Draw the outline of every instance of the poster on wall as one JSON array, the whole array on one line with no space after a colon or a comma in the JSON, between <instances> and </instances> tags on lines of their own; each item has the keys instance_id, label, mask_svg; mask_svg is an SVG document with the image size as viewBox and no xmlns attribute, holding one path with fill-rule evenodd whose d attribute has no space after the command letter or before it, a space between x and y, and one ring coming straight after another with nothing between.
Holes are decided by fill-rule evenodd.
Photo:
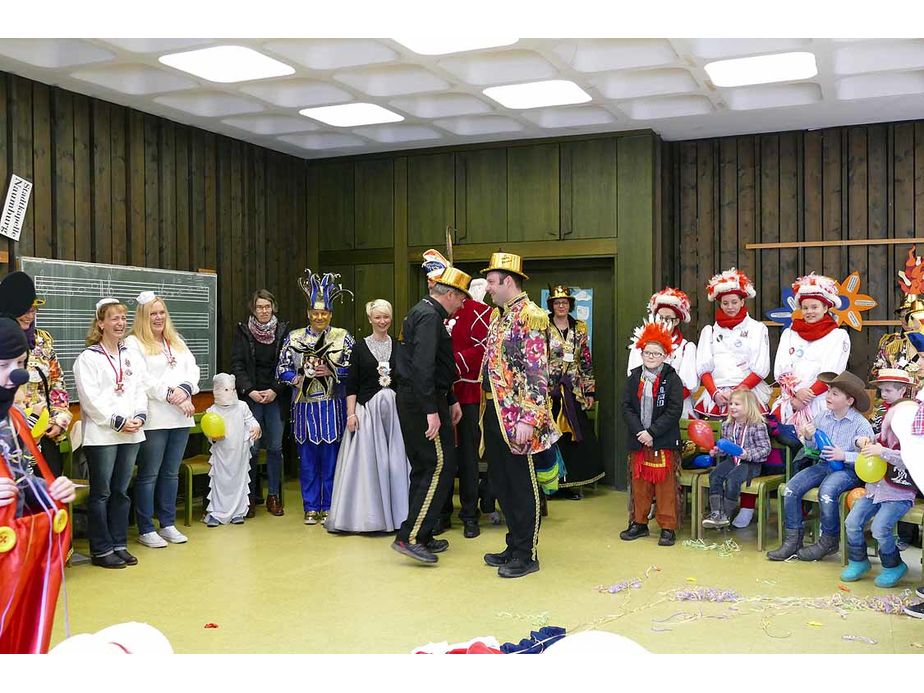
<instances>
[{"instance_id":1,"label":"poster on wall","mask_svg":"<svg viewBox=\"0 0 924 693\"><path fill-rule=\"evenodd\" d=\"M0 233L16 241L19 240L20 235L32 188L32 183L16 175L12 174L0 222Z\"/></svg>"},{"instance_id":2,"label":"poster on wall","mask_svg":"<svg viewBox=\"0 0 924 693\"><path fill-rule=\"evenodd\" d=\"M588 343L592 352L593 325L592 321L593 289L569 286L571 294L575 299L575 307L571 315L577 319L583 321L587 324L588 334ZM549 294L548 288L541 289L540 301L540 305L550 313L547 306L547 301Z\"/></svg>"}]
</instances>

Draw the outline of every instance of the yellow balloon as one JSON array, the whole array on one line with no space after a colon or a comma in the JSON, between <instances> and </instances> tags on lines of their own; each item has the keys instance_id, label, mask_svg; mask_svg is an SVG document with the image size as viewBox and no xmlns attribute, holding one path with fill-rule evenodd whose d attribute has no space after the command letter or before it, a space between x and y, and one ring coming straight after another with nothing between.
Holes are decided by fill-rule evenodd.
<instances>
[{"instance_id":1,"label":"yellow balloon","mask_svg":"<svg viewBox=\"0 0 924 693\"><path fill-rule=\"evenodd\" d=\"M40 414L38 419L32 428L31 433L34 439L38 440L42 437L49 427L50 419L47 406Z\"/></svg>"},{"instance_id":2,"label":"yellow balloon","mask_svg":"<svg viewBox=\"0 0 924 693\"><path fill-rule=\"evenodd\" d=\"M222 417L215 413L211 412L206 412L201 419L201 428L204 434L210 438L219 438L225 436L225 423Z\"/></svg>"},{"instance_id":3,"label":"yellow balloon","mask_svg":"<svg viewBox=\"0 0 924 693\"><path fill-rule=\"evenodd\" d=\"M855 465L855 470L858 477L862 480L868 483L875 483L881 480L885 476L887 469L887 464L885 460L878 456L868 456L860 453L857 458Z\"/></svg>"}]
</instances>

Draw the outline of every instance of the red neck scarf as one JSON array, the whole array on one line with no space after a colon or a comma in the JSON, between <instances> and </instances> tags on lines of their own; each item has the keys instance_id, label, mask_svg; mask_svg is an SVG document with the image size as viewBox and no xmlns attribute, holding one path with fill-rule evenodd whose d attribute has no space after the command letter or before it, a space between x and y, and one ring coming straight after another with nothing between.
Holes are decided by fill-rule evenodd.
<instances>
[{"instance_id":1,"label":"red neck scarf","mask_svg":"<svg viewBox=\"0 0 924 693\"><path fill-rule=\"evenodd\" d=\"M801 319L792 319L792 329L801 337L807 341L815 341L824 337L833 330L837 328L837 323L830 314L827 314L818 322L810 324Z\"/></svg>"},{"instance_id":2,"label":"red neck scarf","mask_svg":"<svg viewBox=\"0 0 924 693\"><path fill-rule=\"evenodd\" d=\"M748 315L746 307L742 306L737 314L731 317L720 308L716 308L715 319L716 323L722 328L731 329L735 327L743 321Z\"/></svg>"}]
</instances>

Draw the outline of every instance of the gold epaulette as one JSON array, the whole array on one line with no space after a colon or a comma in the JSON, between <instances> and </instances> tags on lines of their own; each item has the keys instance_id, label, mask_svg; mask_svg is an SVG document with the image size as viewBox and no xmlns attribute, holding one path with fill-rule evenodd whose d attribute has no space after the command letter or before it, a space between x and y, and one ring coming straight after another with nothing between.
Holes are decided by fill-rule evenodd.
<instances>
[{"instance_id":1,"label":"gold epaulette","mask_svg":"<svg viewBox=\"0 0 924 693\"><path fill-rule=\"evenodd\" d=\"M548 329L550 323L548 313L537 305L531 301L527 301L522 310L522 316L530 330L543 331Z\"/></svg>"}]
</instances>

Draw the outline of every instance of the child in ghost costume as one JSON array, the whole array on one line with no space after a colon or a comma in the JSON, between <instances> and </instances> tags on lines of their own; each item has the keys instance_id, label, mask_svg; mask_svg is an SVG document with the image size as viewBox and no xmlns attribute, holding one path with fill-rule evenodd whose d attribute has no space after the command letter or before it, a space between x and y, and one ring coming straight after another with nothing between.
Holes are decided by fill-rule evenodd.
<instances>
[{"instance_id":1,"label":"child in ghost costume","mask_svg":"<svg viewBox=\"0 0 924 693\"><path fill-rule=\"evenodd\" d=\"M211 460L209 501L204 522L210 527L231 523L242 524L249 505L249 465L251 444L261 436L261 428L246 404L237 398L235 376L220 372L213 377L213 394L215 402L207 411L219 415L225 422L225 436L211 440Z\"/></svg>"}]
</instances>

